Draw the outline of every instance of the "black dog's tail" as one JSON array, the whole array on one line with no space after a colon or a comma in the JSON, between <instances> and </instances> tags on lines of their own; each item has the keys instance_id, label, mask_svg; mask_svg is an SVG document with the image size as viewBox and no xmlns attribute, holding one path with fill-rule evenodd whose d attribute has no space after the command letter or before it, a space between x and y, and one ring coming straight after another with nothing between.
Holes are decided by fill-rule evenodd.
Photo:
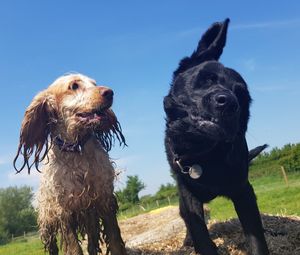
<instances>
[{"instance_id":1,"label":"black dog's tail","mask_svg":"<svg viewBox=\"0 0 300 255\"><path fill-rule=\"evenodd\" d=\"M248 161L249 163L256 157L265 149L269 146L267 144L263 144L265 145L258 146L253 149L250 150L248 154Z\"/></svg>"}]
</instances>

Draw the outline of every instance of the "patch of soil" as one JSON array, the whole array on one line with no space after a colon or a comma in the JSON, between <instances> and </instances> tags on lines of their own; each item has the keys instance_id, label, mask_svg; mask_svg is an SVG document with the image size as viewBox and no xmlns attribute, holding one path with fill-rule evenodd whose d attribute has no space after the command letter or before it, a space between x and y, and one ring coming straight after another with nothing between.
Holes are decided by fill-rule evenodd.
<instances>
[{"instance_id":1,"label":"patch of soil","mask_svg":"<svg viewBox=\"0 0 300 255\"><path fill-rule=\"evenodd\" d=\"M190 255L195 254L192 248L181 247L185 236L185 227L183 222L179 215L178 207L166 207L125 220L119 222L122 233L129 255ZM300 217L288 217L267 215L263 215L262 218L265 230L265 234L271 255L293 255L300 254ZM243 255L247 254L247 245L239 222L236 218L228 221L224 222L209 221L208 226L211 237L218 247L220 255Z\"/></svg>"}]
</instances>

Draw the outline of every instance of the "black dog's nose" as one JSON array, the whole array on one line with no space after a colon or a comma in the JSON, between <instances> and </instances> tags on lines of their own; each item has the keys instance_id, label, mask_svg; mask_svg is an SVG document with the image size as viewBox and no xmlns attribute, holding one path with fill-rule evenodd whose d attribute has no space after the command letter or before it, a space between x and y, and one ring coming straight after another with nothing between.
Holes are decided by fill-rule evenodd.
<instances>
[{"instance_id":1,"label":"black dog's nose","mask_svg":"<svg viewBox=\"0 0 300 255\"><path fill-rule=\"evenodd\" d=\"M236 112L239 106L237 100L235 96L230 94L231 93L219 93L214 96L214 103L216 108L223 111L224 112L228 113L226 114L234 113Z\"/></svg>"},{"instance_id":2,"label":"black dog's nose","mask_svg":"<svg viewBox=\"0 0 300 255\"><path fill-rule=\"evenodd\" d=\"M222 106L226 104L228 101L228 97L226 95L220 94L222 95L217 95L215 99L215 101L216 101L218 105Z\"/></svg>"}]
</instances>

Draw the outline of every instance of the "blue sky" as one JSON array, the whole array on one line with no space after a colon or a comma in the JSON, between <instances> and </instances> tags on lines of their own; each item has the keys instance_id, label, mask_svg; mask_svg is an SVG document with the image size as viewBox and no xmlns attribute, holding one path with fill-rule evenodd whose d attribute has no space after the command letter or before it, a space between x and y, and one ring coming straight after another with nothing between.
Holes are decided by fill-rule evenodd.
<instances>
[{"instance_id":1,"label":"blue sky","mask_svg":"<svg viewBox=\"0 0 300 255\"><path fill-rule=\"evenodd\" d=\"M138 175L145 183L147 187L143 194L155 192L162 183L171 182L168 165L165 157L163 144L164 130L164 116L162 101L168 91L173 72L181 58L192 53L203 32L215 21L222 21L228 16L231 20L226 47L221 58L222 63L239 71L247 82L254 101L251 108L251 116L247 136L250 148L267 142L271 147L300 142L300 120L299 116L300 104L300 1L294 1L208 1L179 1L173 0L155 1L102 1L98 0L80 1L76 0L68 1L29 1L1 0L0 5L0 67L1 87L0 114L1 118L0 133L0 187L25 184L37 187L39 174L35 173L29 176L24 173L16 176L11 163L17 148L20 125L24 112L34 95L45 88L60 75L72 71L83 73L114 89L115 95L114 109L122 125L129 147L123 149L115 148L110 154L123 172L118 183L118 187L125 183L126 175Z\"/></svg>"}]
</instances>

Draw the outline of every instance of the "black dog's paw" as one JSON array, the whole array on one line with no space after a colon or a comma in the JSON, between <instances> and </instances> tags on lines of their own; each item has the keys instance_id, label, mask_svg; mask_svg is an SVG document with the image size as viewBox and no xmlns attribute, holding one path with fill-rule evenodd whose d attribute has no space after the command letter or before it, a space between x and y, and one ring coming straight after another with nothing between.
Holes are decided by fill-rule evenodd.
<instances>
[{"instance_id":1,"label":"black dog's paw","mask_svg":"<svg viewBox=\"0 0 300 255\"><path fill-rule=\"evenodd\" d=\"M217 246L216 246L214 242L211 242L210 245L208 245L204 247L201 248L203 249L200 249L196 247L195 246L195 250L196 254L201 255L219 255Z\"/></svg>"},{"instance_id":2,"label":"black dog's paw","mask_svg":"<svg viewBox=\"0 0 300 255\"><path fill-rule=\"evenodd\" d=\"M183 242L183 247L193 247L193 245L194 247L193 242L190 236L186 236Z\"/></svg>"}]
</instances>

